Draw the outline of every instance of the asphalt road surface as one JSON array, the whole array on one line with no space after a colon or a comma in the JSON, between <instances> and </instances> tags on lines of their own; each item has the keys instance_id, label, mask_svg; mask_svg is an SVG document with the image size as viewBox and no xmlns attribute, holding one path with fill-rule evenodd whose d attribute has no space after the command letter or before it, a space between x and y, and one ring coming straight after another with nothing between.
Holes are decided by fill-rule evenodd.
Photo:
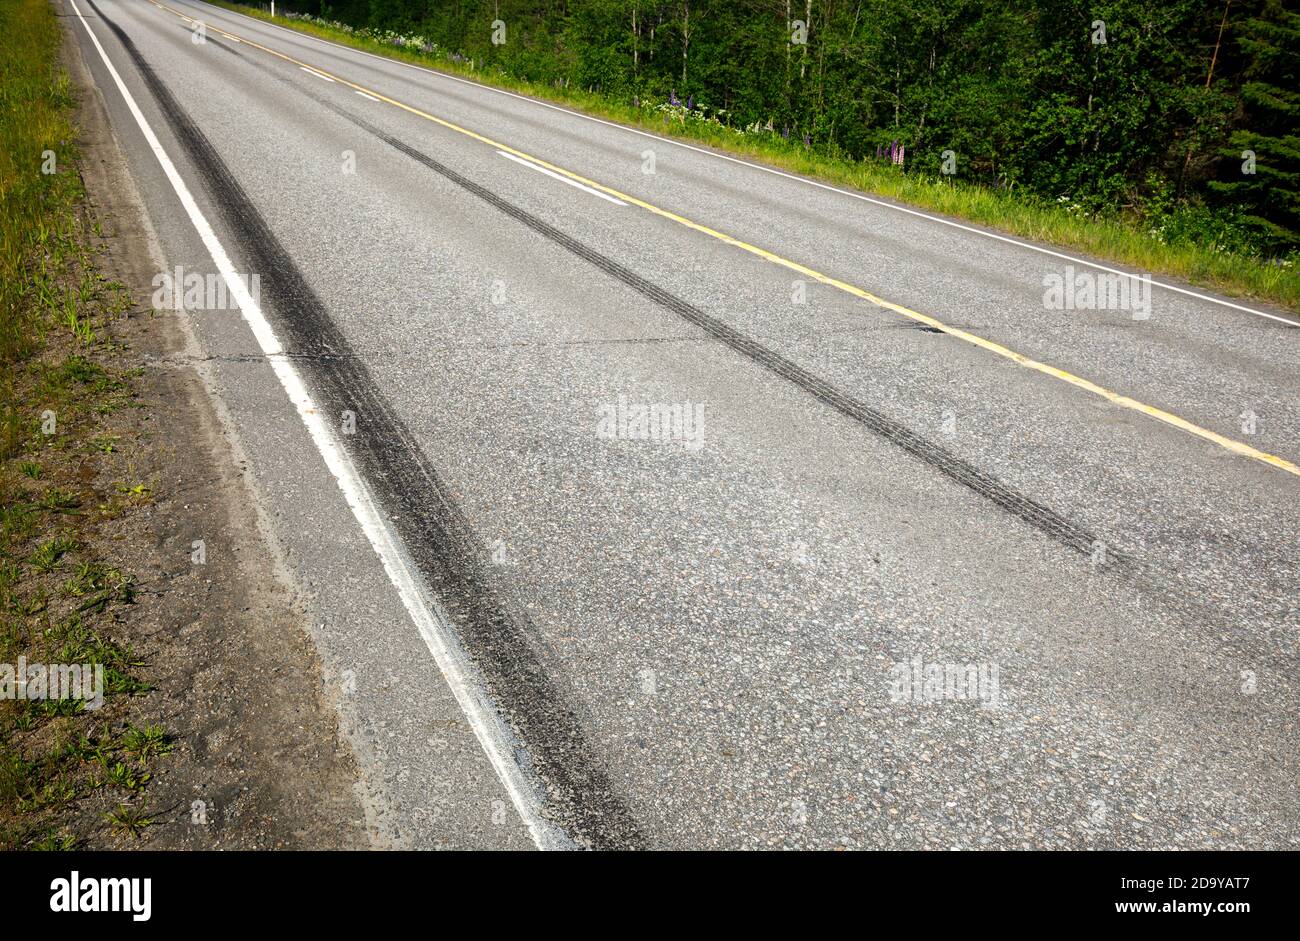
<instances>
[{"instance_id":1,"label":"asphalt road surface","mask_svg":"<svg viewBox=\"0 0 1300 941\"><path fill-rule=\"evenodd\" d=\"M159 270L211 277L228 295L184 305L195 349L253 479L266 527L303 598L381 830L396 845L419 847L1212 848L1297 846L1300 595L1300 330L1290 315L1161 281L1146 309L1053 309L1045 284L1106 273L1073 259L524 98L344 48L190 0L67 0L65 7L155 231Z\"/></svg>"}]
</instances>

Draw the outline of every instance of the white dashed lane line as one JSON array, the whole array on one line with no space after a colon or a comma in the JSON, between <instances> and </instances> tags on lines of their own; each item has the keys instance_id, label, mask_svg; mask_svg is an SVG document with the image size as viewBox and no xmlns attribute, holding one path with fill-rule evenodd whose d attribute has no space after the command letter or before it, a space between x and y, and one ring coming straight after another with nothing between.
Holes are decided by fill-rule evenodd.
<instances>
[{"instance_id":1,"label":"white dashed lane line","mask_svg":"<svg viewBox=\"0 0 1300 941\"><path fill-rule=\"evenodd\" d=\"M499 155L567 184L619 206L627 206L626 202L569 178L510 153L500 150L496 150Z\"/></svg>"}]
</instances>

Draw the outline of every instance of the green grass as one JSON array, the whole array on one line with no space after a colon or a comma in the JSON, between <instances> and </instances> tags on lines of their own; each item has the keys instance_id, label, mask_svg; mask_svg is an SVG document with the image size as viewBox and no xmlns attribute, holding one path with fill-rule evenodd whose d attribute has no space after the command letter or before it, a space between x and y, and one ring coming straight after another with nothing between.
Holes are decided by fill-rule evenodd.
<instances>
[{"instance_id":1,"label":"green grass","mask_svg":"<svg viewBox=\"0 0 1300 941\"><path fill-rule=\"evenodd\" d=\"M105 426L104 416L132 403L131 374L114 363L120 347L105 336L105 327L131 302L124 286L101 278L83 186L76 165L73 92L57 65L62 35L50 0L0 0L0 662L88 664L103 666L105 704L93 713L78 699L0 701L0 848L70 850L86 840L85 813L75 808L95 794L109 808L124 796L131 802L101 816L107 828L139 836L152 821L137 798L153 777L151 765L173 747L159 726L126 722L126 701L150 688L136 676L143 663L123 637L121 610L135 601L134 578L96 556L106 540L96 527L111 516L94 508L102 498L87 484L131 443ZM148 486L123 487L134 505L149 500Z\"/></svg>"},{"instance_id":2,"label":"green grass","mask_svg":"<svg viewBox=\"0 0 1300 941\"><path fill-rule=\"evenodd\" d=\"M58 70L56 54L61 38L57 20L47 0L8 0L0 5L0 62L4 63L0 89L0 362L11 362L33 354L48 323L73 321L77 331L86 331L75 305L83 290L95 290L90 272L81 271L85 279L68 279L69 272L80 267L84 256L75 209L84 193L75 169L74 135L70 117L73 97L68 78Z\"/></svg>"},{"instance_id":3,"label":"green grass","mask_svg":"<svg viewBox=\"0 0 1300 941\"><path fill-rule=\"evenodd\" d=\"M580 112L674 138L692 141L756 162L993 229L1017 237L1102 259L1155 275L1172 276L1228 295L1263 300L1300 312L1300 264L1278 264L1200 244L1165 244L1151 234L1149 222L1122 216L1095 218L1059 205L956 180L928 178L869 161L856 161L785 140L776 134L752 135L692 116L680 108L671 113L605 97L577 88L526 81L498 70L475 68L443 57L386 44L366 36L353 35L327 25L275 17L274 23L359 49L560 104ZM269 12L223 0L209 0L215 5L270 22Z\"/></svg>"}]
</instances>

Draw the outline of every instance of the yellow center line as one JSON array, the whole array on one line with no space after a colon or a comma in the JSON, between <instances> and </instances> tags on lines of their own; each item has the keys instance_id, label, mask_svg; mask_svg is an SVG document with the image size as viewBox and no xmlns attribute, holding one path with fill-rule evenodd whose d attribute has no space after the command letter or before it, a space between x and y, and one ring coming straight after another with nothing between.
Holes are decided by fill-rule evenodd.
<instances>
[{"instance_id":1,"label":"yellow center line","mask_svg":"<svg viewBox=\"0 0 1300 941\"><path fill-rule=\"evenodd\" d=\"M1261 462L1300 477L1300 465L1219 434L1171 413L1120 394L1069 372L1031 358L988 339L944 323L930 316L877 296L863 289L721 232L436 116L281 52L207 24L206 29L291 63L329 77L341 84L491 147L511 154L585 185L816 281L969 343L1035 371L1062 381L1106 400L1117 406L1135 411L1213 443L1235 454ZM199 21L157 0L148 0L154 5L192 24Z\"/></svg>"}]
</instances>

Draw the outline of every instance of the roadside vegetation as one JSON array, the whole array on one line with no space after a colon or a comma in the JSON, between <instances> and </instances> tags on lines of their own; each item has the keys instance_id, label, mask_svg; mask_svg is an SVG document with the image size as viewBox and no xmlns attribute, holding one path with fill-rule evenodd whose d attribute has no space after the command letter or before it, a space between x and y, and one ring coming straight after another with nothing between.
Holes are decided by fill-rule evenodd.
<instances>
[{"instance_id":1,"label":"roadside vegetation","mask_svg":"<svg viewBox=\"0 0 1300 941\"><path fill-rule=\"evenodd\" d=\"M283 0L275 22L309 34L552 101L590 114L725 150L759 162L1128 266L1300 310L1300 140L1297 136L1300 18L1276 0L1238 0L1227 6L1195 0L1107 0L1089 5L1047 0L1012 6L1003 0L783 0L578 0L559 6L534 0L472 0L446 5L413 0ZM216 4L270 20L268 9L216 0Z\"/></svg>"},{"instance_id":2,"label":"roadside vegetation","mask_svg":"<svg viewBox=\"0 0 1300 941\"><path fill-rule=\"evenodd\" d=\"M113 366L115 348L104 327L130 303L122 286L105 280L97 268L94 233L75 159L72 87L57 63L61 32L50 0L8 0L0 5L0 267L0 663L16 672L20 657L28 664L102 665L104 705L88 711L80 699L21 698L13 682L0 704L0 849L71 849L95 828L137 836L151 821L146 792L157 759L172 748L167 732L155 725L129 722L123 703L147 688L138 677L141 665L124 636L119 615L135 599L135 580L101 555L114 521L149 498L143 483L129 479L104 487L111 460L132 443L113 431L113 416L133 407L132 374Z\"/></svg>"}]
</instances>

